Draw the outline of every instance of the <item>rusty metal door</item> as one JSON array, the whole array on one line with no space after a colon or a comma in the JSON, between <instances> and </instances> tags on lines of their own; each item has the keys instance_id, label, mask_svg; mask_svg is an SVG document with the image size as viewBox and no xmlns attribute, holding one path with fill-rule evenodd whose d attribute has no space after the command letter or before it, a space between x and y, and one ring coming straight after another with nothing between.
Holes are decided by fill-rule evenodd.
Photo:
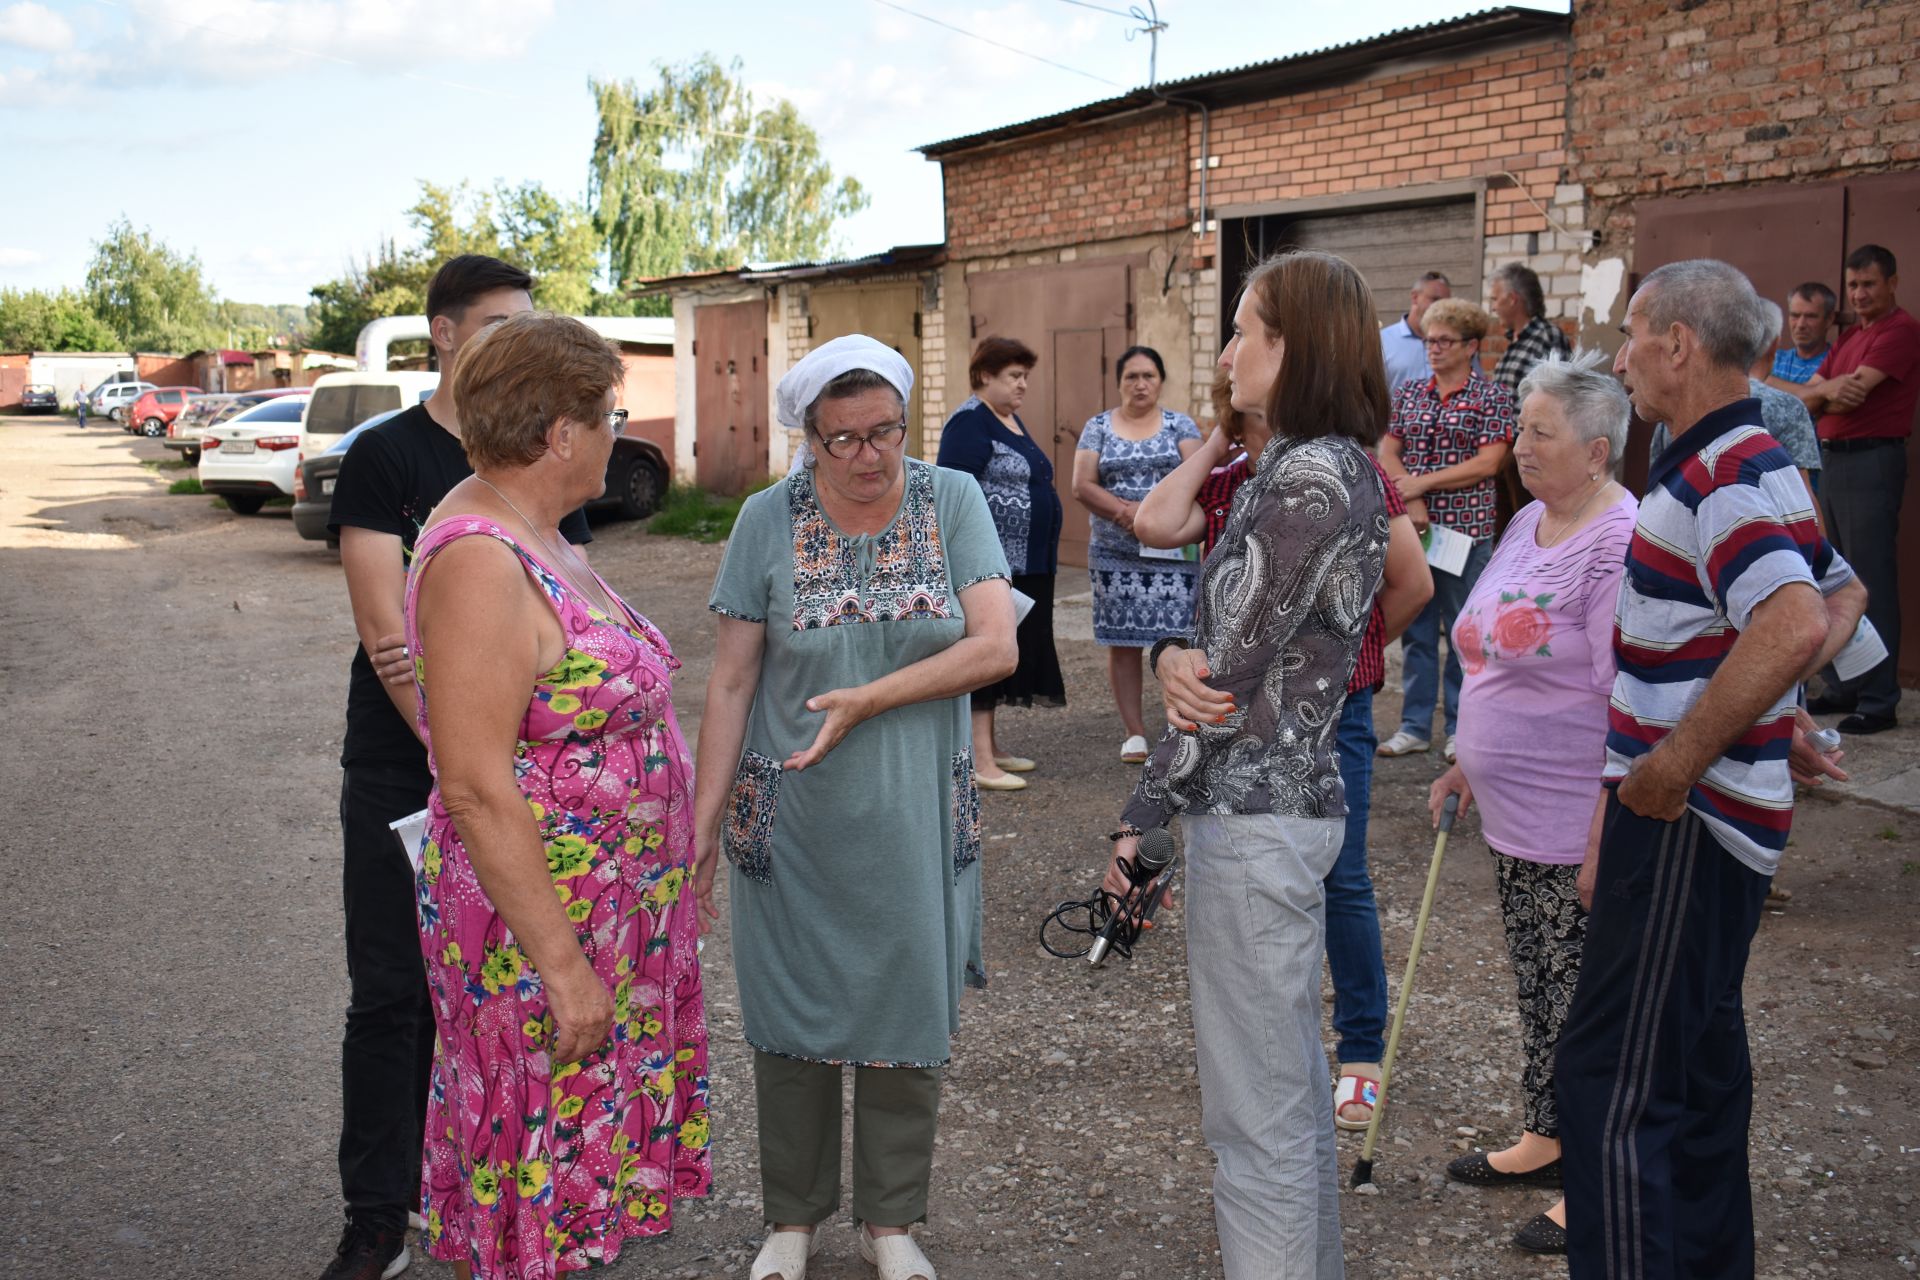
<instances>
[{"instance_id":1,"label":"rusty metal door","mask_svg":"<svg viewBox=\"0 0 1920 1280\"><path fill-rule=\"evenodd\" d=\"M695 308L696 420L696 483L713 494L738 495L768 472L766 420L768 395L766 363L767 309L763 302L744 302Z\"/></svg>"},{"instance_id":2,"label":"rusty metal door","mask_svg":"<svg viewBox=\"0 0 1920 1280\"><path fill-rule=\"evenodd\" d=\"M1920 172L1869 176L1847 182L1846 251L1874 243L1890 251L1910 282L1898 299L1909 312L1920 311ZM1898 533L1899 543L1902 641L1897 663L1902 686L1920 689L1920 411L1917 407L1914 431L1907 441L1906 510ZM1833 279L1837 291L1843 280Z\"/></svg>"},{"instance_id":3,"label":"rusty metal door","mask_svg":"<svg viewBox=\"0 0 1920 1280\"><path fill-rule=\"evenodd\" d=\"M807 298L811 346L816 347L829 340L857 332L870 336L902 353L918 379L922 376L919 304L920 286L908 282L882 285L832 285L815 287ZM917 393L909 398L907 447L912 456L925 458L921 398Z\"/></svg>"},{"instance_id":4,"label":"rusty metal door","mask_svg":"<svg viewBox=\"0 0 1920 1280\"><path fill-rule=\"evenodd\" d=\"M1019 338L1039 355L1020 416L1035 440L1055 463L1055 484L1065 511L1059 558L1062 565L1085 566L1089 528L1088 512L1071 493L1072 460L1079 433L1087 419L1110 405L1110 364L1132 337L1132 274L1140 260L1121 257L976 274L967 279L973 339L997 335Z\"/></svg>"}]
</instances>

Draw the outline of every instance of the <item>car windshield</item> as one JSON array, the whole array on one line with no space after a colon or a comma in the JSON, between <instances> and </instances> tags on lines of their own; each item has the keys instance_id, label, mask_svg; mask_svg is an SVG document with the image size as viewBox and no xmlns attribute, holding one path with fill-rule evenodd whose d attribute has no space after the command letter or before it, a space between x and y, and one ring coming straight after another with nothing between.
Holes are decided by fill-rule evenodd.
<instances>
[{"instance_id":1,"label":"car windshield","mask_svg":"<svg viewBox=\"0 0 1920 1280\"><path fill-rule=\"evenodd\" d=\"M284 396L265 400L243 410L228 422L232 425L250 425L276 423L299 423L306 398L302 396Z\"/></svg>"}]
</instances>

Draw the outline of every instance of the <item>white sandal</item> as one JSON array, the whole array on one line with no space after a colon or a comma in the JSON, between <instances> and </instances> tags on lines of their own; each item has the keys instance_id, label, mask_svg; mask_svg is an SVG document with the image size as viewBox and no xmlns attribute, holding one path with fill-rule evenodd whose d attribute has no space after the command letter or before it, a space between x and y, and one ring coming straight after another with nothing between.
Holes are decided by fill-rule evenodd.
<instances>
[{"instance_id":1,"label":"white sandal","mask_svg":"<svg viewBox=\"0 0 1920 1280\"><path fill-rule=\"evenodd\" d=\"M891 1235L875 1237L860 1223L856 1222L855 1228L862 1257L878 1269L879 1280L938 1280L932 1265L910 1234Z\"/></svg>"},{"instance_id":2,"label":"white sandal","mask_svg":"<svg viewBox=\"0 0 1920 1280\"><path fill-rule=\"evenodd\" d=\"M804 1280L809 1260L822 1246L824 1234L817 1225L811 1232L770 1230L751 1269L750 1280L770 1280L773 1276L784 1280Z\"/></svg>"}]
</instances>

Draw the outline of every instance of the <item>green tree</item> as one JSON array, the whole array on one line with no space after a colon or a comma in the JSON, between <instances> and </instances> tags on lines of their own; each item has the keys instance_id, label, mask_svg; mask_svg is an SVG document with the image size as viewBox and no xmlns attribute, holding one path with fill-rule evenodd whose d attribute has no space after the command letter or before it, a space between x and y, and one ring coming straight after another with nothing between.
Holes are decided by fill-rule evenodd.
<instances>
[{"instance_id":1,"label":"green tree","mask_svg":"<svg viewBox=\"0 0 1920 1280\"><path fill-rule=\"evenodd\" d=\"M759 111L740 77L739 62L723 67L710 54L682 66L661 65L657 84L643 88L634 81L589 82L599 120L592 156L588 199L605 252L607 276L617 290L629 290L646 278L686 271L735 268L751 260L788 260L825 255L833 245L836 223L866 207L869 198L855 179L836 179L821 153L817 134L784 98Z\"/></svg>"},{"instance_id":2,"label":"green tree","mask_svg":"<svg viewBox=\"0 0 1920 1280\"><path fill-rule=\"evenodd\" d=\"M218 335L214 321L215 298L203 279L197 257L175 252L146 230L136 231L124 216L109 227L106 238L97 243L86 277L87 296L93 314L113 330L124 350L185 351L214 345Z\"/></svg>"},{"instance_id":3,"label":"green tree","mask_svg":"<svg viewBox=\"0 0 1920 1280\"><path fill-rule=\"evenodd\" d=\"M421 251L402 251L389 239L363 263L351 264L342 276L314 287L310 293L308 342L315 348L345 354L353 352L359 331L370 321L380 317L423 313L432 268Z\"/></svg>"},{"instance_id":4,"label":"green tree","mask_svg":"<svg viewBox=\"0 0 1920 1280\"><path fill-rule=\"evenodd\" d=\"M112 351L122 348L115 333L94 315L84 298L68 289L57 292L0 290L0 351Z\"/></svg>"},{"instance_id":5,"label":"green tree","mask_svg":"<svg viewBox=\"0 0 1920 1280\"><path fill-rule=\"evenodd\" d=\"M581 204L554 196L537 183L526 182L515 188L500 186L493 197L498 210L499 256L526 268L535 276L534 297L537 306L569 315L606 314L595 307L600 241L588 212Z\"/></svg>"}]
</instances>

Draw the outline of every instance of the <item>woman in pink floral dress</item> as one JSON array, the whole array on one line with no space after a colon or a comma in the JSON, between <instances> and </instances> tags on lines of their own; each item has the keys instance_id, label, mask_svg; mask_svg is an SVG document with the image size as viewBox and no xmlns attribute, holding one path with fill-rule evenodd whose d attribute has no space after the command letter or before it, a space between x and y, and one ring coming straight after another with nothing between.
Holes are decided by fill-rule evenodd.
<instances>
[{"instance_id":1,"label":"woman in pink floral dress","mask_svg":"<svg viewBox=\"0 0 1920 1280\"><path fill-rule=\"evenodd\" d=\"M435 782L417 879L419 924L438 1030L428 1120L422 1194L428 1251L465 1274L527 1280L613 1263L628 1239L668 1231L674 1199L708 1192L707 1046L693 893L685 891L692 850L692 766L671 706L671 673L678 665L661 633L612 593L556 531L561 517L598 493L623 415L612 408L620 358L588 328L564 317L531 313L504 321L464 349L454 378L463 441L477 474L451 491L418 541L406 599L407 631Z\"/></svg>"}]
</instances>

